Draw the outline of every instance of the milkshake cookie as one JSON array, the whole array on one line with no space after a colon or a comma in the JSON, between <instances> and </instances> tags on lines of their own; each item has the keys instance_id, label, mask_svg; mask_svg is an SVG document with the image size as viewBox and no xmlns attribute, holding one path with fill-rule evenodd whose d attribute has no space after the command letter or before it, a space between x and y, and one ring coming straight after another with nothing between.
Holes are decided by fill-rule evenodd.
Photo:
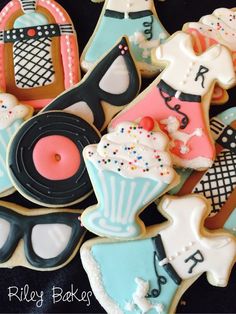
<instances>
[{"instance_id":1,"label":"milkshake cookie","mask_svg":"<svg viewBox=\"0 0 236 314\"><path fill-rule=\"evenodd\" d=\"M82 222L85 227L92 232L101 236L120 238L134 238L139 236L145 232L145 227L143 223L139 218L139 214L153 201L169 190L178 181L177 176L172 167L172 162L169 154L166 150L168 145L168 138L158 128L154 128L154 123L151 117L145 117L138 124L126 122L119 124L113 132L103 136L99 144L86 146L83 153L86 165L98 200L98 204L85 210L82 216Z\"/></svg>"},{"instance_id":2,"label":"milkshake cookie","mask_svg":"<svg viewBox=\"0 0 236 314\"><path fill-rule=\"evenodd\" d=\"M26 105L20 104L16 97L10 94L4 93L0 93L0 197L6 196L14 192L14 188L12 183L9 177L6 165L7 148L10 141L13 136L17 131L23 122L31 117L33 113L33 108Z\"/></svg>"}]
</instances>

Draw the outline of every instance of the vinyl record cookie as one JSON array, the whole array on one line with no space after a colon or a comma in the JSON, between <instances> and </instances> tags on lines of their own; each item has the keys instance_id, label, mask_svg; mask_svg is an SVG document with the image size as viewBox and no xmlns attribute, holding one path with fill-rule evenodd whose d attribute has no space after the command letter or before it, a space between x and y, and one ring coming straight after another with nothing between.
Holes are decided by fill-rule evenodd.
<instances>
[{"instance_id":1,"label":"vinyl record cookie","mask_svg":"<svg viewBox=\"0 0 236 314\"><path fill-rule=\"evenodd\" d=\"M58 3L53 0L11 0L3 9L0 14L0 87L5 91L14 95L21 101L37 108L42 108L58 95L78 82L80 78L79 65L79 58L76 33L71 20L67 13Z\"/></svg>"},{"instance_id":2,"label":"vinyl record cookie","mask_svg":"<svg viewBox=\"0 0 236 314\"><path fill-rule=\"evenodd\" d=\"M130 41L132 50L138 65L140 71L143 76L152 76L158 73L159 69L156 65L152 63L151 56L151 50L159 46L169 35L162 25L158 18L153 0L118 0L105 0L103 10L94 32L83 52L81 59L81 66L86 71L90 69L105 53L107 53L119 38L124 35L128 36ZM91 0L94 2L103 2L103 0Z\"/></svg>"},{"instance_id":3,"label":"vinyl record cookie","mask_svg":"<svg viewBox=\"0 0 236 314\"><path fill-rule=\"evenodd\" d=\"M177 305L182 295L202 274L206 273L208 282L212 285L219 287L227 286L231 270L236 260L236 238L228 232L222 230L209 231L203 227L204 220L210 211L204 198L194 195L189 195L182 197L165 196L160 205L161 211L170 220L162 224L149 227L147 234L144 238L132 241L117 241L106 239L93 239L83 244L80 251L83 265L87 273L94 294L107 313L148 313L152 314L157 313L167 314L174 313Z\"/></svg>"},{"instance_id":4,"label":"vinyl record cookie","mask_svg":"<svg viewBox=\"0 0 236 314\"><path fill-rule=\"evenodd\" d=\"M183 26L183 30L189 33L194 37L195 43L194 47L197 52L202 53L211 46L218 43L222 44L229 48L232 53L235 68L236 70L236 46L235 42L236 30L236 26L235 19L236 13L235 9L217 8L212 14L208 15L202 17L199 22L193 22L187 23ZM228 95L226 91L219 87L216 87L213 96L212 101L215 103L225 103L228 99Z\"/></svg>"},{"instance_id":5,"label":"vinyl record cookie","mask_svg":"<svg viewBox=\"0 0 236 314\"><path fill-rule=\"evenodd\" d=\"M10 141L13 136L17 131L23 122L31 117L33 113L33 108L24 104L20 104L16 97L10 94L4 93L0 93L0 197L6 196L14 192L14 188L12 183L9 177L6 165L7 148Z\"/></svg>"},{"instance_id":6,"label":"vinyl record cookie","mask_svg":"<svg viewBox=\"0 0 236 314\"><path fill-rule=\"evenodd\" d=\"M89 145L85 148L83 153L85 162L98 200L98 204L90 207L85 210L82 216L82 223L87 229L96 234L102 236L118 238L134 238L140 236L145 233L145 228L144 224L138 216L151 202L159 197L178 183L178 178L172 166L171 157L167 150L168 144L168 137L160 131L158 125L155 125L151 117L145 117L138 123L123 122L117 126L114 132L104 135L98 145Z\"/></svg>"},{"instance_id":7,"label":"vinyl record cookie","mask_svg":"<svg viewBox=\"0 0 236 314\"><path fill-rule=\"evenodd\" d=\"M154 53L154 57L157 63L167 65L165 69L153 83L123 111L113 119L110 125L111 131L118 124L124 121L134 121L138 118L144 116L151 116L157 120L162 130L167 133L171 141L171 146L170 150L175 166L200 170L206 169L211 166L215 157L215 150L213 141L210 134L208 117L209 111L210 101L212 97L213 88L216 82L223 87L228 88L232 87L236 82L236 80L232 58L230 51L224 45L217 45L213 46L203 53L199 55L194 52L192 37L184 32L177 32L170 37L166 42L158 47Z\"/></svg>"},{"instance_id":8,"label":"vinyl record cookie","mask_svg":"<svg viewBox=\"0 0 236 314\"><path fill-rule=\"evenodd\" d=\"M29 210L14 204L4 202L0 202L0 248L0 268L12 268L20 266L42 271L49 271L61 268L70 262L77 252L80 246L82 240L86 230L81 226L80 219L80 212L71 210L57 211L59 210L39 209Z\"/></svg>"},{"instance_id":9,"label":"vinyl record cookie","mask_svg":"<svg viewBox=\"0 0 236 314\"><path fill-rule=\"evenodd\" d=\"M83 147L99 142L100 138L99 130L103 129L114 115L119 111L137 95L140 85L140 78L129 50L126 39L124 37L97 65L80 83L61 95L41 112L22 127L11 143L8 156L9 173L16 188L22 195L34 202L49 207L64 207L82 201L91 193L92 188L82 155Z\"/></svg>"}]
</instances>

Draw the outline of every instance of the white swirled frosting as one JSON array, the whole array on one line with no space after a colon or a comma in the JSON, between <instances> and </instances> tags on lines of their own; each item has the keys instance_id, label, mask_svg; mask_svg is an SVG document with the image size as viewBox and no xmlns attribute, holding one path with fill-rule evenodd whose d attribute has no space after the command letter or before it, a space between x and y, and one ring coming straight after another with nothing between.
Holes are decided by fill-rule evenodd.
<instances>
[{"instance_id":1,"label":"white swirled frosting","mask_svg":"<svg viewBox=\"0 0 236 314\"><path fill-rule=\"evenodd\" d=\"M204 35L215 40L220 43L225 45L232 51L236 51L236 11L231 9L224 8L220 8L215 10L212 14L208 15L202 17L199 22L193 23L188 24L189 27L197 30Z\"/></svg>"},{"instance_id":2,"label":"white swirled frosting","mask_svg":"<svg viewBox=\"0 0 236 314\"><path fill-rule=\"evenodd\" d=\"M167 184L171 183L175 176L175 172L172 167L172 163L170 155L166 150L168 143L168 138L161 131L148 131L136 124L137 123L123 122L117 126L114 132L104 135L99 144L87 146L84 150L84 157L95 165L97 169L108 170L116 172L125 177L132 178L137 178L139 177L148 178L159 181L160 180Z\"/></svg>"}]
</instances>

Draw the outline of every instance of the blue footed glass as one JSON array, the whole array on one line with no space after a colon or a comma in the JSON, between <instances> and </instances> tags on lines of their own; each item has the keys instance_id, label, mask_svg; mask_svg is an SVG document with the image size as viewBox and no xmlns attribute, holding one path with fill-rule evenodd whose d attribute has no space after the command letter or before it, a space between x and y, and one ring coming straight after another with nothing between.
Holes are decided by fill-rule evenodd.
<instances>
[{"instance_id":1,"label":"blue footed glass","mask_svg":"<svg viewBox=\"0 0 236 314\"><path fill-rule=\"evenodd\" d=\"M139 221L137 221L137 217L141 210L160 195L167 188L167 184L160 181L154 180L147 178L128 178L108 170L98 170L90 161L86 160L86 164L98 201L98 205L89 209L83 216L83 225L96 234L104 236L123 238L131 238L139 236L142 229Z\"/></svg>"}]
</instances>

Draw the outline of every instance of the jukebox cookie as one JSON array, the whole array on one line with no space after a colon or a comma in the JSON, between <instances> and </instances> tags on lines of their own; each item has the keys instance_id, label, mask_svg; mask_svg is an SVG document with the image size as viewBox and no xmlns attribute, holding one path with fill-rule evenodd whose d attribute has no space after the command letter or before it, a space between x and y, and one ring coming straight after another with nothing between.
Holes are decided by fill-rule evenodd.
<instances>
[{"instance_id":1,"label":"jukebox cookie","mask_svg":"<svg viewBox=\"0 0 236 314\"><path fill-rule=\"evenodd\" d=\"M167 64L165 69L152 84L123 111L113 119L110 125L110 130L123 121L133 121L142 116L151 116L158 121L162 130L167 133L171 141L171 146L170 150L175 165L181 167L202 170L211 166L215 156L215 149L210 134L208 119L208 114L213 87L216 82L220 85L226 88L232 87L236 82L234 69L231 55L228 49L222 45L215 45L200 55L196 55L193 49L193 44L191 36L183 32L177 32L172 36L163 44L158 47L154 54L157 62Z\"/></svg>"},{"instance_id":2,"label":"jukebox cookie","mask_svg":"<svg viewBox=\"0 0 236 314\"><path fill-rule=\"evenodd\" d=\"M38 109L43 107L58 95L78 82L80 78L78 49L76 33L71 20L67 13L58 3L53 0L11 0L3 9L0 13L0 72L1 70L0 85L1 89L16 96L19 100L32 106Z\"/></svg>"},{"instance_id":3,"label":"jukebox cookie","mask_svg":"<svg viewBox=\"0 0 236 314\"><path fill-rule=\"evenodd\" d=\"M4 202L0 202L0 248L0 268L12 268L20 266L42 271L54 270L63 267L71 261L76 254L80 246L82 240L86 230L81 226L80 217L80 211L67 210L61 211L45 209L39 209L29 210L14 204Z\"/></svg>"},{"instance_id":4,"label":"jukebox cookie","mask_svg":"<svg viewBox=\"0 0 236 314\"><path fill-rule=\"evenodd\" d=\"M235 9L220 8L215 10L212 14L208 15L202 17L199 22L193 22L187 23L183 26L183 30L189 33L194 37L195 41L195 45L194 47L197 52L202 53L211 46L217 43L224 45L232 52L234 67L236 70L236 45L235 41L236 31L236 24L235 20L236 14ZM227 92L220 88L218 86L213 95L213 102L224 103L228 100Z\"/></svg>"},{"instance_id":5,"label":"jukebox cookie","mask_svg":"<svg viewBox=\"0 0 236 314\"><path fill-rule=\"evenodd\" d=\"M101 236L120 238L135 238L145 233L145 227L138 215L153 201L169 190L173 186L178 182L178 178L172 166L170 155L166 150L168 145L168 138L159 130L158 126L154 126L154 122L151 117L145 117L138 123L124 122L118 125L114 132L104 135L98 145L88 145L84 150L83 154L87 169L95 192L98 200L98 204L85 210L82 216L82 224L90 231Z\"/></svg>"},{"instance_id":6,"label":"jukebox cookie","mask_svg":"<svg viewBox=\"0 0 236 314\"><path fill-rule=\"evenodd\" d=\"M211 216L217 216L214 220L219 220L221 216L215 215L222 211L224 212L223 216L224 216L236 207L236 196L235 192L236 186L236 106L223 112L217 116L211 119L210 124L211 133L216 143L216 158L213 164L207 171L201 172L193 172L183 179L182 187L178 193L178 195L184 195L187 193L197 193L206 197L211 205ZM215 225L218 228L223 227L223 222ZM210 219L207 219L207 226L210 227L209 222Z\"/></svg>"},{"instance_id":7,"label":"jukebox cookie","mask_svg":"<svg viewBox=\"0 0 236 314\"><path fill-rule=\"evenodd\" d=\"M136 1L124 0L120 1L114 0L105 0L104 7L94 32L86 47L83 52L81 59L81 66L86 71L92 67L94 63L102 57L115 43L121 36L125 35L129 37L130 44L140 71L143 76L152 76L158 73L159 69L156 65L152 63L151 56L151 50L159 46L169 35L162 25L157 16L153 0L134 0ZM104 2L97 0L93 2Z\"/></svg>"},{"instance_id":8,"label":"jukebox cookie","mask_svg":"<svg viewBox=\"0 0 236 314\"><path fill-rule=\"evenodd\" d=\"M164 313L174 313L180 297L197 278L206 272L208 281L212 286L225 287L228 282L231 270L236 260L236 238L228 232L221 230L211 232L204 228L203 223L209 212L206 200L200 196L189 195L184 197L164 197L160 205L161 211L170 221L162 224L149 227L147 234L144 238L133 241L117 241L106 239L94 239L84 243L80 250L83 265L88 275L93 292L107 313Z\"/></svg>"},{"instance_id":9,"label":"jukebox cookie","mask_svg":"<svg viewBox=\"0 0 236 314\"><path fill-rule=\"evenodd\" d=\"M6 162L7 149L9 142L12 137L17 131L22 123L26 120L31 117L33 113L33 109L29 106L20 104L16 97L10 94L4 93L0 93L0 197L6 196L10 194L14 191L13 185L10 179L7 171Z\"/></svg>"},{"instance_id":10,"label":"jukebox cookie","mask_svg":"<svg viewBox=\"0 0 236 314\"><path fill-rule=\"evenodd\" d=\"M8 161L9 174L17 190L24 196L35 203L48 207L64 207L83 201L92 191L92 186L84 162L82 154L83 148L88 145L98 143L100 139L100 131L105 127L115 113L119 111L137 95L140 85L140 78L124 37L97 65L80 83L61 95L40 113L25 124L14 137L9 148Z\"/></svg>"}]
</instances>

